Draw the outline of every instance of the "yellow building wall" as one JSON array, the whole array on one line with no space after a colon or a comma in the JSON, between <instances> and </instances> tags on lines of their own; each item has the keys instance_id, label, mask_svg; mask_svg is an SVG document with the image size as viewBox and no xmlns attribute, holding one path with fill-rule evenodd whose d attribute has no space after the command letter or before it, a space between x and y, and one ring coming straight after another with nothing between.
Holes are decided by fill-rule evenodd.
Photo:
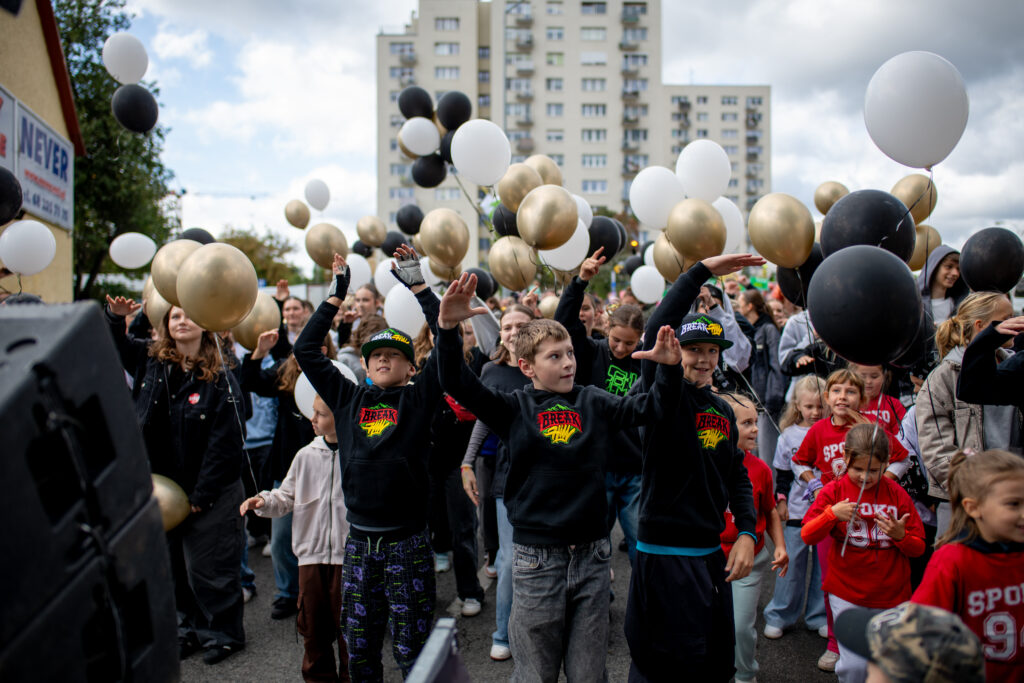
<instances>
[{"instance_id":1,"label":"yellow building wall","mask_svg":"<svg viewBox=\"0 0 1024 683\"><path fill-rule=\"evenodd\" d=\"M62 136L70 139L64 118L36 3L32 0L25 0L17 17L6 11L0 11L0 84ZM22 290L40 296L48 303L67 302L73 299L73 238L70 232L28 212L24 218L40 221L50 229L56 239L56 254L52 263L40 273L22 278ZM13 292L19 291L17 279L12 276L0 279L0 287ZM10 139L11 153L17 154L16 141Z\"/></svg>"}]
</instances>

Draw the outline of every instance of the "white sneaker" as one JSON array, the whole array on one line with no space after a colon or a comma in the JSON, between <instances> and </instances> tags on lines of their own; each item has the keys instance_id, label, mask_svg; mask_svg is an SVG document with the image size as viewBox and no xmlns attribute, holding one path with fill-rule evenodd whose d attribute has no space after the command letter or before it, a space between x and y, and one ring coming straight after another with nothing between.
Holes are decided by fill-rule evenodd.
<instances>
[{"instance_id":1,"label":"white sneaker","mask_svg":"<svg viewBox=\"0 0 1024 683\"><path fill-rule=\"evenodd\" d=\"M826 639L829 637L828 628L827 624L820 627L817 631L818 635L822 638Z\"/></svg>"},{"instance_id":2,"label":"white sneaker","mask_svg":"<svg viewBox=\"0 0 1024 683\"><path fill-rule=\"evenodd\" d=\"M490 659L497 661L504 661L511 658L511 651L509 647L493 643L490 652Z\"/></svg>"},{"instance_id":3,"label":"white sneaker","mask_svg":"<svg viewBox=\"0 0 1024 683\"><path fill-rule=\"evenodd\" d=\"M769 639L780 639L783 635L783 629L773 626L766 624L763 631L764 636Z\"/></svg>"},{"instance_id":4,"label":"white sneaker","mask_svg":"<svg viewBox=\"0 0 1024 683\"><path fill-rule=\"evenodd\" d=\"M473 598L468 598L462 603L461 612L462 616L467 617L472 617L477 615L481 612L482 606L480 600Z\"/></svg>"},{"instance_id":5,"label":"white sneaker","mask_svg":"<svg viewBox=\"0 0 1024 683\"><path fill-rule=\"evenodd\" d=\"M262 548L261 555L268 558L272 556L271 548L271 544L269 542Z\"/></svg>"},{"instance_id":6,"label":"white sneaker","mask_svg":"<svg viewBox=\"0 0 1024 683\"><path fill-rule=\"evenodd\" d=\"M451 567L449 557L447 553L439 554L435 553L435 573L441 573L449 571Z\"/></svg>"},{"instance_id":7,"label":"white sneaker","mask_svg":"<svg viewBox=\"0 0 1024 683\"><path fill-rule=\"evenodd\" d=\"M243 586L242 590L244 603L249 603L256 594L256 589L254 585L252 588L245 586Z\"/></svg>"},{"instance_id":8,"label":"white sneaker","mask_svg":"<svg viewBox=\"0 0 1024 683\"><path fill-rule=\"evenodd\" d=\"M836 664L839 658L839 654L828 650L826 650L819 659L817 663L818 669L829 672L835 672Z\"/></svg>"},{"instance_id":9,"label":"white sneaker","mask_svg":"<svg viewBox=\"0 0 1024 683\"><path fill-rule=\"evenodd\" d=\"M489 578L493 579L497 578L497 573L495 565L485 565L485 575Z\"/></svg>"}]
</instances>

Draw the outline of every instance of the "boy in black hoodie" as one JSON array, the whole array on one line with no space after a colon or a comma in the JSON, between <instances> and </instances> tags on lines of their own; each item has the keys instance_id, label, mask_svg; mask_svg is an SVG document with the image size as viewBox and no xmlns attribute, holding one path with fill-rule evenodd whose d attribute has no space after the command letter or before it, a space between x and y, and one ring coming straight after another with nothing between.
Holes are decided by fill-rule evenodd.
<instances>
[{"instance_id":1,"label":"boy in black hoodie","mask_svg":"<svg viewBox=\"0 0 1024 683\"><path fill-rule=\"evenodd\" d=\"M629 681L676 681L685 678L702 681L728 681L734 673L734 633L731 588L727 583L747 576L753 566L756 520L750 483L738 444L734 416L728 404L710 390L720 350L729 347L722 326L707 315L686 315L706 279L764 263L762 258L745 254L718 256L701 261L680 276L650 317L643 347L652 345L654 331L667 324L679 329L683 368L682 397L674 408L667 408L663 419L644 430L644 456L637 549L625 620L625 631L632 658ZM740 535L727 561L719 545L727 508L731 511ZM652 386L655 365L642 363L642 388Z\"/></svg>"},{"instance_id":2,"label":"boy in black hoodie","mask_svg":"<svg viewBox=\"0 0 1024 683\"><path fill-rule=\"evenodd\" d=\"M604 681L608 628L610 546L606 526L605 472L611 438L615 431L659 419L663 411L674 411L680 384L680 351L670 326L651 332L651 348L635 356L660 364L651 392L618 398L596 387L580 387L574 383L576 364L570 335L561 324L550 320L533 320L520 329L514 341L521 370L534 385L511 393L496 393L485 387L463 362L457 324L487 310L470 308L477 278L464 274L445 294L440 307L438 345L443 388L492 429L508 447L510 461L505 487L505 499L513 529L513 604L509 628L514 664L513 681L555 681L563 665L570 681Z\"/></svg>"},{"instance_id":3,"label":"boy in black hoodie","mask_svg":"<svg viewBox=\"0 0 1024 683\"><path fill-rule=\"evenodd\" d=\"M335 415L343 488L350 531L346 544L342 576L342 628L350 651L349 670L353 680L382 680L381 650L386 626L391 622L394 659L407 675L430 634L436 598L433 555L426 532L428 488L427 458L433 409L442 398L434 351L414 384L408 384L415 373L414 355L410 336L391 327L375 334L361 349L372 386L356 385L343 377L320 348L348 288L349 272L343 258L335 253L333 270L335 277L327 297L307 323L294 345L294 356L314 388ZM417 296L427 322L436 335L438 299L425 285L416 253L404 245L395 252L395 276Z\"/></svg>"}]
</instances>

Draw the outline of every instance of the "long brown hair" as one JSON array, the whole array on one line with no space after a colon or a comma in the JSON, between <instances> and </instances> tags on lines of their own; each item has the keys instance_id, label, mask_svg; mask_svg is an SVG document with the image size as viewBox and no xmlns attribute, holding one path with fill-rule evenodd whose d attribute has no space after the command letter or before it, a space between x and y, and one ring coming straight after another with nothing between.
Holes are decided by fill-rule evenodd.
<instances>
[{"instance_id":1,"label":"long brown hair","mask_svg":"<svg viewBox=\"0 0 1024 683\"><path fill-rule=\"evenodd\" d=\"M1008 301L1005 294L992 292L977 292L969 295L960 303L954 316L941 323L938 327L936 333L936 345L938 349L940 358L944 358L953 348L969 344L975 333L974 322L988 320L995 314L1000 303Z\"/></svg>"},{"instance_id":2,"label":"long brown hair","mask_svg":"<svg viewBox=\"0 0 1024 683\"><path fill-rule=\"evenodd\" d=\"M278 374L277 387L280 391L291 393L293 392L298 378L302 372L293 354L289 354L288 358L282 363L278 369ZM327 348L326 356L330 359L336 358L336 348L330 333L325 336L322 346Z\"/></svg>"},{"instance_id":3,"label":"long brown hair","mask_svg":"<svg viewBox=\"0 0 1024 683\"><path fill-rule=\"evenodd\" d=\"M516 303L510 305L503 310L499 318L499 341L495 350L490 357L496 364L503 365L508 365L511 361L511 350L500 342L500 324L506 315L516 312L525 314L532 320L536 319L535 311L524 305Z\"/></svg>"},{"instance_id":4,"label":"long brown hair","mask_svg":"<svg viewBox=\"0 0 1024 683\"><path fill-rule=\"evenodd\" d=\"M772 313L767 304L761 292L756 289L744 289L739 295L747 304L752 305L758 317L767 317L770 323L777 328Z\"/></svg>"},{"instance_id":5,"label":"long brown hair","mask_svg":"<svg viewBox=\"0 0 1024 683\"><path fill-rule=\"evenodd\" d=\"M1003 450L991 449L969 456L959 451L950 461L947 489L950 495L951 517L950 525L946 533L936 541L936 547L955 542L969 543L979 537L980 533L976 521L966 513L963 504L964 498L971 498L980 503L990 492L991 487L995 482L1015 477L1024 477L1024 460L1019 456Z\"/></svg>"},{"instance_id":6,"label":"long brown hair","mask_svg":"<svg viewBox=\"0 0 1024 683\"><path fill-rule=\"evenodd\" d=\"M221 361L222 356L229 370L236 365L233 350L220 348L221 341L216 334L203 330L197 356L184 356L177 350L176 343L169 333L169 318L173 306L167 310L161 322L161 332L149 348L148 355L162 362L168 362L180 365L184 370L193 372L200 381L215 382L219 374L225 369Z\"/></svg>"},{"instance_id":7,"label":"long brown hair","mask_svg":"<svg viewBox=\"0 0 1024 683\"><path fill-rule=\"evenodd\" d=\"M884 465L890 461L889 438L885 429L877 424L856 424L848 432L845 439L844 456L847 462L852 462L855 457L865 456L877 460Z\"/></svg>"}]
</instances>

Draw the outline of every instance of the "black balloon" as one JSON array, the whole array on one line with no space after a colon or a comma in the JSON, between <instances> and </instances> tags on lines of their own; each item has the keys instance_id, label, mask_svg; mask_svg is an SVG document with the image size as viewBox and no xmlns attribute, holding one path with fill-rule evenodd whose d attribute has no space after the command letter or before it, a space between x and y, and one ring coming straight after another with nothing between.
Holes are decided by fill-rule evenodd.
<instances>
[{"instance_id":1,"label":"black balloon","mask_svg":"<svg viewBox=\"0 0 1024 683\"><path fill-rule=\"evenodd\" d=\"M204 229L195 227L185 230L182 234L180 239L188 239L204 245L217 242L213 235Z\"/></svg>"},{"instance_id":2,"label":"black balloon","mask_svg":"<svg viewBox=\"0 0 1024 683\"><path fill-rule=\"evenodd\" d=\"M511 211L503 205L499 205L495 210L492 216L492 221L495 231L502 236L519 236L516 212Z\"/></svg>"},{"instance_id":3,"label":"black balloon","mask_svg":"<svg viewBox=\"0 0 1024 683\"><path fill-rule=\"evenodd\" d=\"M363 256L364 258L372 256L373 248L358 240L356 240L351 247L351 251L356 254Z\"/></svg>"},{"instance_id":4,"label":"black balloon","mask_svg":"<svg viewBox=\"0 0 1024 683\"><path fill-rule=\"evenodd\" d=\"M408 86L399 93L398 100L398 105L401 112L407 119L419 116L430 119L433 115L433 102L429 93L424 89L418 86Z\"/></svg>"},{"instance_id":5,"label":"black balloon","mask_svg":"<svg viewBox=\"0 0 1024 683\"><path fill-rule=\"evenodd\" d=\"M16 218L22 208L23 200L22 188L15 175L7 169L0 167L0 226Z\"/></svg>"},{"instance_id":6,"label":"black balloon","mask_svg":"<svg viewBox=\"0 0 1024 683\"><path fill-rule=\"evenodd\" d=\"M615 220L604 216L595 216L588 230L590 237L590 246L588 257L593 255L600 246L604 248L602 255L610 260L618 253L623 237Z\"/></svg>"},{"instance_id":7,"label":"black balloon","mask_svg":"<svg viewBox=\"0 0 1024 683\"><path fill-rule=\"evenodd\" d=\"M931 316L927 314L926 309L922 308L918 328L912 343L902 355L889 364L894 367L901 370L910 369L919 363L932 348L935 334L935 325Z\"/></svg>"},{"instance_id":8,"label":"black balloon","mask_svg":"<svg viewBox=\"0 0 1024 683\"><path fill-rule=\"evenodd\" d=\"M448 163L453 163L451 156L451 146L455 131L450 129L441 139L439 151L440 156Z\"/></svg>"},{"instance_id":9,"label":"black balloon","mask_svg":"<svg viewBox=\"0 0 1024 683\"><path fill-rule=\"evenodd\" d=\"M965 282L972 291L995 291L1007 293L1016 287L1024 273L1024 245L1016 234L1006 228L990 227L977 232L968 239L960 254L960 272Z\"/></svg>"},{"instance_id":10,"label":"black balloon","mask_svg":"<svg viewBox=\"0 0 1024 683\"><path fill-rule=\"evenodd\" d=\"M914 278L906 264L890 252L874 246L856 245L841 250L824 259L815 272L808 291L808 311L814 328L824 342L840 356L854 363L876 365L890 362L901 357L913 343L919 329L922 307L921 295Z\"/></svg>"},{"instance_id":11,"label":"black balloon","mask_svg":"<svg viewBox=\"0 0 1024 683\"><path fill-rule=\"evenodd\" d=\"M841 198L830 208L823 221L820 238L822 252L826 258L844 248L856 245L869 245L878 246L891 252L905 262L909 261L913 253L916 239L915 224L906 206L897 198L889 193L877 190L860 190L848 194Z\"/></svg>"},{"instance_id":12,"label":"black balloon","mask_svg":"<svg viewBox=\"0 0 1024 683\"><path fill-rule=\"evenodd\" d=\"M118 88L113 95L111 104L114 117L125 129L138 133L147 133L153 129L157 123L159 111L157 103L153 95L143 87L137 84L127 84Z\"/></svg>"},{"instance_id":13,"label":"black balloon","mask_svg":"<svg viewBox=\"0 0 1024 683\"><path fill-rule=\"evenodd\" d=\"M813 274L824 258L820 243L814 243L811 254L805 262L797 268L778 267L777 272L777 280L781 291L787 300L800 307L805 307L806 296Z\"/></svg>"},{"instance_id":14,"label":"black balloon","mask_svg":"<svg viewBox=\"0 0 1024 683\"><path fill-rule=\"evenodd\" d=\"M632 275L635 270L644 264L642 256L634 254L627 258L622 264L627 275Z\"/></svg>"},{"instance_id":15,"label":"black balloon","mask_svg":"<svg viewBox=\"0 0 1024 683\"><path fill-rule=\"evenodd\" d=\"M476 294L481 300L485 300L494 294L496 288L495 283L490 273L480 268L473 267L466 269L466 272L477 276Z\"/></svg>"},{"instance_id":16,"label":"black balloon","mask_svg":"<svg viewBox=\"0 0 1024 683\"><path fill-rule=\"evenodd\" d=\"M387 232L386 236L380 247L381 250L386 256L391 257L398 248L407 242L407 237L400 232L392 230Z\"/></svg>"},{"instance_id":17,"label":"black balloon","mask_svg":"<svg viewBox=\"0 0 1024 683\"><path fill-rule=\"evenodd\" d=\"M447 174L446 166L444 160L437 154L432 154L427 156L421 157L414 162L412 166L411 173L414 182L421 187L430 188L438 186L445 178Z\"/></svg>"},{"instance_id":18,"label":"black balloon","mask_svg":"<svg viewBox=\"0 0 1024 683\"><path fill-rule=\"evenodd\" d=\"M624 225L616 219L612 219L616 226L620 237L618 249L616 254L621 252L628 245L630 241L628 233Z\"/></svg>"},{"instance_id":19,"label":"black balloon","mask_svg":"<svg viewBox=\"0 0 1024 683\"><path fill-rule=\"evenodd\" d=\"M396 215L396 222L400 230L407 235L416 235L419 231L424 215L421 209L416 204L409 204L400 208Z\"/></svg>"},{"instance_id":20,"label":"black balloon","mask_svg":"<svg viewBox=\"0 0 1024 683\"><path fill-rule=\"evenodd\" d=\"M471 100L463 93L459 91L448 91L442 95L437 104L437 116L440 123L449 131L454 131L471 117L472 109Z\"/></svg>"}]
</instances>

